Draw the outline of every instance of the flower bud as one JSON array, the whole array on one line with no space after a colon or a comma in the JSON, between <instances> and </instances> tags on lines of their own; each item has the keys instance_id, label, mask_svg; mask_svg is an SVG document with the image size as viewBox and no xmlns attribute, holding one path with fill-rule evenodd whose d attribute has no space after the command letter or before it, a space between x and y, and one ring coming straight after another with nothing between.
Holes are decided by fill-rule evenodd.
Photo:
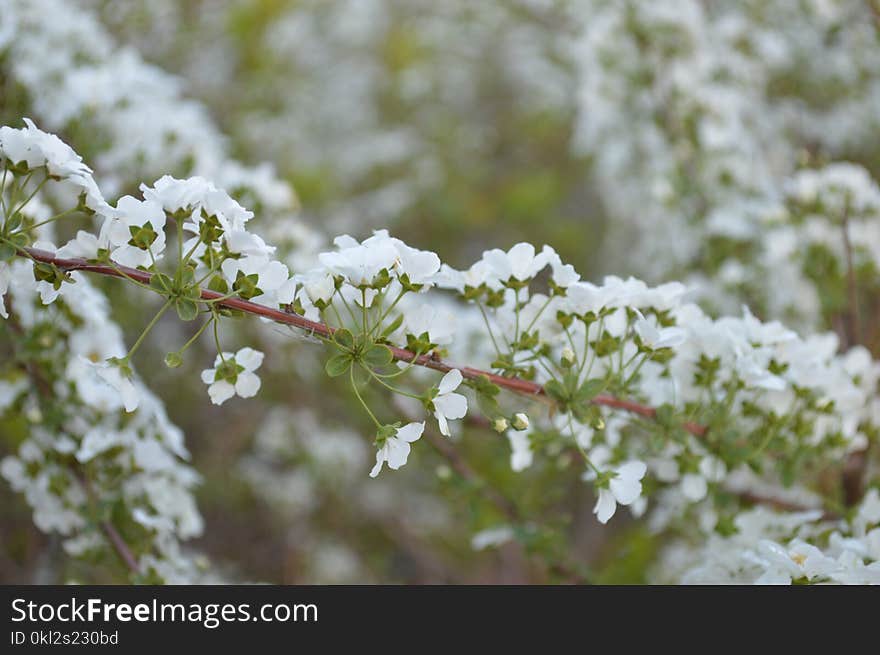
<instances>
[{"instance_id":1,"label":"flower bud","mask_svg":"<svg viewBox=\"0 0 880 655\"><path fill-rule=\"evenodd\" d=\"M507 419L503 417L499 417L494 420L492 425L493 429L500 433L505 432L509 428L509 424Z\"/></svg>"},{"instance_id":2,"label":"flower bud","mask_svg":"<svg viewBox=\"0 0 880 655\"><path fill-rule=\"evenodd\" d=\"M521 431L527 429L530 425L528 416L524 413L517 413L514 417L512 424L513 428Z\"/></svg>"},{"instance_id":3,"label":"flower bud","mask_svg":"<svg viewBox=\"0 0 880 655\"><path fill-rule=\"evenodd\" d=\"M561 357L561 363L563 367L568 368L572 366L576 362L576 357L575 353L572 348L567 346L562 350Z\"/></svg>"}]
</instances>

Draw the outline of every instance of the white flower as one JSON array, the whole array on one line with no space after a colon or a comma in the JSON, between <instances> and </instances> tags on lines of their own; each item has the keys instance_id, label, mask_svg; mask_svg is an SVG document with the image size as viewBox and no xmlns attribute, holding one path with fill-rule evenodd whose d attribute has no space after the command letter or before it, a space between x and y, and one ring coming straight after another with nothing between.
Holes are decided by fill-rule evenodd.
<instances>
[{"instance_id":1,"label":"white flower","mask_svg":"<svg viewBox=\"0 0 880 655\"><path fill-rule=\"evenodd\" d=\"M264 258L248 256L240 259L227 259L222 262L221 269L231 290L237 291L240 296L244 299L271 307L279 304L279 291L289 280L289 271L283 263L275 260L268 260Z\"/></svg>"},{"instance_id":2,"label":"white flower","mask_svg":"<svg viewBox=\"0 0 880 655\"><path fill-rule=\"evenodd\" d=\"M309 300L313 303L321 302L327 304L335 293L335 283L332 275L320 270L317 270L301 276L297 276L297 280L302 286Z\"/></svg>"},{"instance_id":3,"label":"white flower","mask_svg":"<svg viewBox=\"0 0 880 655\"><path fill-rule=\"evenodd\" d=\"M93 406L108 410L115 409L121 406L128 412L132 412L138 407L140 400L140 394L130 378L124 374L118 366L105 361L95 362L80 355L77 359L79 366L74 366L69 373L75 371L74 377L80 394L86 402Z\"/></svg>"},{"instance_id":4,"label":"white flower","mask_svg":"<svg viewBox=\"0 0 880 655\"><path fill-rule=\"evenodd\" d=\"M571 264L564 264L559 256L552 247L545 245L543 248L542 253L546 258L551 267L552 273L552 280L559 288L567 288L579 280L580 276Z\"/></svg>"},{"instance_id":5,"label":"white flower","mask_svg":"<svg viewBox=\"0 0 880 655\"><path fill-rule=\"evenodd\" d=\"M684 329L676 327L669 327L661 328L657 326L656 318L652 317L653 320L646 319L641 313L636 310L640 318L636 320L634 328L644 344L648 347L654 349L669 348L673 348L682 344L686 338L686 333Z\"/></svg>"},{"instance_id":6,"label":"white flower","mask_svg":"<svg viewBox=\"0 0 880 655\"><path fill-rule=\"evenodd\" d=\"M246 222L253 218L253 212L245 209L225 192L204 178L197 176L182 180L166 175L155 182L152 188L141 185L141 190L145 198L159 203L167 212L174 213L182 210L191 211L192 222L185 225L188 230L197 233L199 226L203 220L202 211L210 217L215 217L226 235L232 232L244 231Z\"/></svg>"},{"instance_id":7,"label":"white flower","mask_svg":"<svg viewBox=\"0 0 880 655\"><path fill-rule=\"evenodd\" d=\"M350 245L354 240L350 238L339 237L334 241L343 248L336 252L328 252L319 254L319 262L333 274L343 276L353 286L370 285L376 276L384 269L390 271L398 260L398 251L389 240L377 240L369 243Z\"/></svg>"},{"instance_id":8,"label":"white flower","mask_svg":"<svg viewBox=\"0 0 880 655\"><path fill-rule=\"evenodd\" d=\"M25 118L26 128L16 129L6 126L0 127L0 153L14 164L25 162L30 169L45 166L51 175L63 178L80 178L91 177L91 171L71 148L55 135L43 132L29 119Z\"/></svg>"},{"instance_id":9,"label":"white flower","mask_svg":"<svg viewBox=\"0 0 880 655\"><path fill-rule=\"evenodd\" d=\"M593 510L597 515L597 519L604 524L614 515L618 503L622 505L629 505L635 502L641 494L642 489L641 480L646 472L646 465L640 461L629 461L612 470L614 475L608 483L608 488L600 488L598 498Z\"/></svg>"},{"instance_id":10,"label":"white flower","mask_svg":"<svg viewBox=\"0 0 880 655\"><path fill-rule=\"evenodd\" d=\"M370 473L370 477L376 477L382 469L383 464L387 462L390 469L397 470L406 463L411 449L410 444L420 438L423 432L425 423L412 422L400 428L396 429L394 434L385 438L376 454L376 463Z\"/></svg>"},{"instance_id":11,"label":"white flower","mask_svg":"<svg viewBox=\"0 0 880 655\"><path fill-rule=\"evenodd\" d=\"M34 284L36 290L39 294L43 304L48 305L52 303L56 300L67 283L66 280L62 280L61 285L56 287L57 278L51 281L43 280L37 280ZM53 253L56 253L56 247L52 243L44 241L37 241L32 245L35 249Z\"/></svg>"},{"instance_id":12,"label":"white flower","mask_svg":"<svg viewBox=\"0 0 880 655\"><path fill-rule=\"evenodd\" d=\"M505 282L513 278L519 281L525 281L532 278L547 265L549 257L547 251L536 255L534 246L528 243L518 243L507 252L497 249L490 250L483 253L483 260L489 266L490 276L501 282Z\"/></svg>"},{"instance_id":13,"label":"white flower","mask_svg":"<svg viewBox=\"0 0 880 655\"><path fill-rule=\"evenodd\" d=\"M456 321L456 314L443 307L438 307L436 303L420 302L413 307L407 306L404 312L404 322L401 330L404 334L411 335L417 339L427 332L430 343L440 345L447 345L452 343L455 335Z\"/></svg>"},{"instance_id":14,"label":"white flower","mask_svg":"<svg viewBox=\"0 0 880 655\"><path fill-rule=\"evenodd\" d=\"M253 257L267 258L275 253L276 247L267 245L262 238L243 229L236 229L224 233L224 239L228 249L232 253L241 254Z\"/></svg>"},{"instance_id":15,"label":"white flower","mask_svg":"<svg viewBox=\"0 0 880 655\"><path fill-rule=\"evenodd\" d=\"M79 230L74 238L69 241L57 251L57 255L62 258L80 258L91 259L96 258L100 248L104 248L108 245L100 241L98 237L91 233L83 230Z\"/></svg>"},{"instance_id":16,"label":"white flower","mask_svg":"<svg viewBox=\"0 0 880 655\"><path fill-rule=\"evenodd\" d=\"M110 257L118 264L135 268L140 266L149 267L154 259L159 259L164 251L166 242L165 233L166 214L160 204L151 200L141 201L131 196L125 196L118 201L116 211L105 220L98 241L109 245L111 252Z\"/></svg>"},{"instance_id":17,"label":"white flower","mask_svg":"<svg viewBox=\"0 0 880 655\"><path fill-rule=\"evenodd\" d=\"M214 368L204 370L201 375L202 382L209 385L208 391L213 403L219 405L235 395L245 398L253 397L258 391L261 385L261 380L254 372L262 363L265 354L248 347L239 350L234 356L230 353L219 354L215 360Z\"/></svg>"},{"instance_id":18,"label":"white flower","mask_svg":"<svg viewBox=\"0 0 880 655\"><path fill-rule=\"evenodd\" d=\"M438 255L432 252L415 249L409 246L399 239L390 239L392 245L396 248L398 255L396 266L396 270L399 275L406 275L411 284L423 285L422 291L426 291L433 283L436 276L440 270L441 264Z\"/></svg>"},{"instance_id":19,"label":"white flower","mask_svg":"<svg viewBox=\"0 0 880 655\"><path fill-rule=\"evenodd\" d=\"M461 394L454 393L463 380L462 373L458 369L454 369L445 374L440 383L438 389L438 395L433 398L434 413L439 425L440 432L446 436L450 435L447 419L459 419L464 417L467 411L467 398Z\"/></svg>"}]
</instances>

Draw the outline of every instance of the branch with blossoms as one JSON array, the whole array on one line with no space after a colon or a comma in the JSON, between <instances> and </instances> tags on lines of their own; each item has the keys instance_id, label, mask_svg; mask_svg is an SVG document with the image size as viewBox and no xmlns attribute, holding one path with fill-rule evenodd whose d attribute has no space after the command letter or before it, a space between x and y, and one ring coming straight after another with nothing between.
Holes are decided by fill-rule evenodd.
<instances>
[{"instance_id":1,"label":"branch with blossoms","mask_svg":"<svg viewBox=\"0 0 880 655\"><path fill-rule=\"evenodd\" d=\"M387 347L393 360L408 363L446 373L457 370L463 378L476 381L485 380L501 388L528 396L543 396L554 402L547 394L543 385L532 381L515 377L505 377L492 372L466 366L459 366L445 361L435 353L421 354L392 345ZM315 336L333 339L337 329L320 322L309 320L288 308L281 310L206 289L199 289L200 299L216 304L221 307L268 319L280 324L293 326ZM64 272L81 271L122 278L149 286L153 278L153 273L124 266L101 264L80 258L62 258L50 252L33 248L25 248L19 256L54 267ZM648 418L655 418L657 410L648 405L600 393L589 400L593 404L626 411ZM684 421L681 427L695 436L704 436L707 427L691 421Z\"/></svg>"},{"instance_id":2,"label":"branch with blossoms","mask_svg":"<svg viewBox=\"0 0 880 655\"><path fill-rule=\"evenodd\" d=\"M537 455L571 449L583 459L582 479L595 487L597 520L605 524L622 504L640 516L648 502L645 491L678 493L690 504L712 501L720 511L733 513L726 487L731 474L749 470L787 485L809 478L845 454L863 448L877 433L868 407L875 363L856 352L841 356L815 339L803 339L777 322L763 323L750 314L713 320L686 299L687 288L675 282L651 288L639 280L608 277L599 286L585 281L547 245L539 251L529 244L490 250L465 271L444 265L437 254L412 247L380 230L362 242L345 235L335 239L336 249L319 255L319 267L291 275L272 247L246 226L254 215L206 179L161 177L153 186L141 185L142 199L126 195L113 206L104 199L89 170L67 145L28 122L24 129L0 128L4 222L0 234L0 290L39 299L39 306L76 303L85 272L117 277L161 298L161 306L128 350L76 361L81 373L99 381L125 412L138 412L146 397L132 366L142 344L166 312L200 325L188 341L165 355L166 366L178 368L190 347L206 332L212 335L218 356L201 375L214 404L259 393L262 353L246 345L233 353L222 348L222 325L245 314L296 328L328 348L324 369L330 378L345 378L360 406L374 425L376 454L370 477L405 466L413 444L423 436L426 421L381 420L363 392L367 386L418 402L447 439L475 401L490 426L510 440L512 469L525 470ZM89 225L59 248L43 237L62 224ZM58 214L38 216L28 208L37 196L63 208ZM141 514L140 524L155 530L160 518ZM424 368L445 374L435 384L425 379ZM467 367L449 364L448 356L475 362Z\"/></svg>"}]
</instances>

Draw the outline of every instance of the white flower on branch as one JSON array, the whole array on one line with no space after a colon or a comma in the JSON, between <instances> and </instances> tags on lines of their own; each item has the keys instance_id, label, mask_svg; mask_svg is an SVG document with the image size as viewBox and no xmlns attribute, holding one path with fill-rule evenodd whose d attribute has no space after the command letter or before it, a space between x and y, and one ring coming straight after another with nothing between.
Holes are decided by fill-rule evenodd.
<instances>
[{"instance_id":1,"label":"white flower on branch","mask_svg":"<svg viewBox=\"0 0 880 655\"><path fill-rule=\"evenodd\" d=\"M142 201L130 196L125 196L118 201L116 210L113 215L108 216L102 228L98 243L108 243L111 251L110 256L118 264L134 268L151 266L153 261L161 259L166 243L165 231L166 215L160 203L149 200Z\"/></svg>"},{"instance_id":2,"label":"white flower on branch","mask_svg":"<svg viewBox=\"0 0 880 655\"><path fill-rule=\"evenodd\" d=\"M71 148L55 135L47 133L37 128L33 121L28 118L24 118L27 128L16 129L6 126L0 127L0 154L13 165L24 163L30 169L45 166L49 174L57 178L69 178L82 179L91 177L91 170L82 161L81 157Z\"/></svg>"},{"instance_id":3,"label":"white flower on branch","mask_svg":"<svg viewBox=\"0 0 880 655\"><path fill-rule=\"evenodd\" d=\"M593 510L600 522L604 524L615 514L617 504L624 505L629 505L633 503L640 497L642 490L641 480L646 472L646 465L640 461L629 461L609 471L611 475L607 482L607 486L600 486L596 503Z\"/></svg>"},{"instance_id":4,"label":"white flower on branch","mask_svg":"<svg viewBox=\"0 0 880 655\"><path fill-rule=\"evenodd\" d=\"M676 327L659 327L655 318L647 319L637 310L640 317L635 323L634 328L645 345L652 349L673 348L682 344L686 338L686 330Z\"/></svg>"},{"instance_id":5,"label":"white flower on branch","mask_svg":"<svg viewBox=\"0 0 880 655\"><path fill-rule=\"evenodd\" d=\"M521 282L529 280L548 264L549 255L546 251L536 254L534 246L528 243L518 243L505 252L499 249L492 249L483 253L483 260L488 266L490 276L501 282L506 282L512 279Z\"/></svg>"},{"instance_id":6,"label":"white flower on branch","mask_svg":"<svg viewBox=\"0 0 880 655\"><path fill-rule=\"evenodd\" d=\"M279 299L279 291L283 288L287 288L290 277L287 267L279 261L266 259L261 257L248 256L240 259L226 259L221 266L222 271L231 292L236 292L241 298L264 305L275 307L281 302L289 302L293 297Z\"/></svg>"},{"instance_id":7,"label":"white flower on branch","mask_svg":"<svg viewBox=\"0 0 880 655\"><path fill-rule=\"evenodd\" d=\"M461 372L457 369L453 369L445 374L441 380L436 395L432 400L434 415L437 420L441 434L446 436L450 435L448 419L461 419L466 415L468 406L466 397L454 392L462 382L463 378Z\"/></svg>"},{"instance_id":8,"label":"white flower on branch","mask_svg":"<svg viewBox=\"0 0 880 655\"><path fill-rule=\"evenodd\" d=\"M418 440L424 432L425 422L412 422L400 428L393 426L383 426L377 436L377 444L379 448L376 454L376 462L369 476L375 478L381 470L384 463L388 464L389 468L396 470L406 464L411 448L410 444Z\"/></svg>"}]
</instances>

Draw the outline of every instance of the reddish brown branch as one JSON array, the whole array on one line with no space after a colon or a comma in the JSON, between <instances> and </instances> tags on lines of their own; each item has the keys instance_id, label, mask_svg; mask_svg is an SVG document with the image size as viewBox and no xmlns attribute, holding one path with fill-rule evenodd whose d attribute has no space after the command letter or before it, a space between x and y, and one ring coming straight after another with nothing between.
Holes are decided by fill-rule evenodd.
<instances>
[{"instance_id":1,"label":"reddish brown branch","mask_svg":"<svg viewBox=\"0 0 880 655\"><path fill-rule=\"evenodd\" d=\"M502 388L528 396L546 398L543 385L516 377L505 377L472 367L455 365L430 355L418 355L406 349L390 346L394 360L409 362L442 372L458 369L466 379L477 379L483 377ZM218 300L219 305L251 314L261 316L282 324L290 325L311 333L326 337L332 336L334 329L322 323L312 321L296 314L275 309L237 298L226 298L223 294L202 288L200 297L205 300ZM150 284L152 273L126 267L92 263L80 258L60 258L49 252L28 247L27 252L34 260L54 265L66 271L78 270L116 277L127 277L145 284ZM592 399L594 404L623 410L649 418L656 416L655 408L635 402L602 394ZM705 426L692 422L684 422L681 427L696 436L704 436L707 430Z\"/></svg>"}]
</instances>

